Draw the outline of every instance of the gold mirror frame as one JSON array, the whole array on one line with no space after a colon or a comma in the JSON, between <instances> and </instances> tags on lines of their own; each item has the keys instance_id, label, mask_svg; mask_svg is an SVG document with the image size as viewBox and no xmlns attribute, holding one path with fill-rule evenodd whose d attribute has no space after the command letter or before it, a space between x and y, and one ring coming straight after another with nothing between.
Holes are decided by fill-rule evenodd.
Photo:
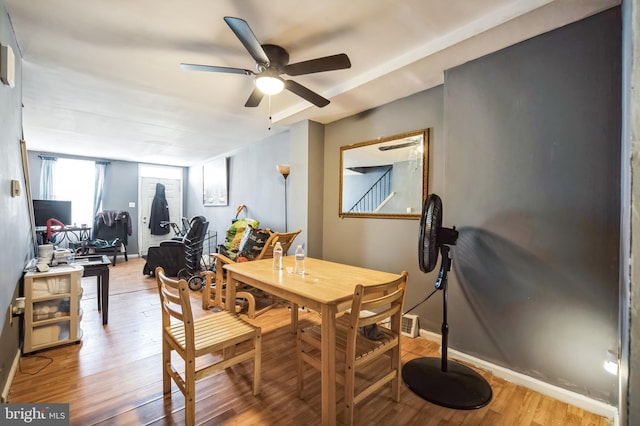
<instances>
[{"instance_id":1,"label":"gold mirror frame","mask_svg":"<svg viewBox=\"0 0 640 426\"><path fill-rule=\"evenodd\" d=\"M428 171L429 133L428 129L414 131L340 147L339 217L393 218L404 219L420 219L422 205L428 193ZM362 201L372 193L376 194L372 200ZM407 181L413 185L406 185Z\"/></svg>"}]
</instances>

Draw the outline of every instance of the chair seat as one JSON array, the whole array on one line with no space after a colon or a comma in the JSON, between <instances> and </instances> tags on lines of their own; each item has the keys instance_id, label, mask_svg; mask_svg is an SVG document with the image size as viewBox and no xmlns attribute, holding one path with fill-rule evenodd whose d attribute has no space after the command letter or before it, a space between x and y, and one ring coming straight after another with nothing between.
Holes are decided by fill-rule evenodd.
<instances>
[{"instance_id":1,"label":"chair seat","mask_svg":"<svg viewBox=\"0 0 640 426\"><path fill-rule=\"evenodd\" d=\"M205 353L223 349L248 340L255 332L255 327L226 311L222 311L199 318L194 320L194 332L195 350L196 356L200 356ZM182 323L176 323L167 328L167 331L173 340L182 350L186 350L185 345L185 330Z\"/></svg>"},{"instance_id":2,"label":"chair seat","mask_svg":"<svg viewBox=\"0 0 640 426\"><path fill-rule=\"evenodd\" d=\"M356 362L366 356L373 359L372 355L376 352L386 352L389 347L398 343L398 336L390 330L380 326L380 330L385 336L379 340L371 340L358 333L356 340L356 352L355 356ZM344 353L346 350L346 345L349 326L349 315L344 315L336 319L336 350ZM311 345L319 350L321 342L321 325L314 325L301 330L301 337L303 341Z\"/></svg>"}]
</instances>

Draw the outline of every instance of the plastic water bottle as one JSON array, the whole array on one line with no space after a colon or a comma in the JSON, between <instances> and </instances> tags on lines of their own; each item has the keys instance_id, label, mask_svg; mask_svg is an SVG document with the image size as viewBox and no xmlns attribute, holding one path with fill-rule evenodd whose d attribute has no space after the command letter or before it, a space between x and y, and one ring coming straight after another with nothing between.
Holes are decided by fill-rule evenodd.
<instances>
[{"instance_id":1,"label":"plastic water bottle","mask_svg":"<svg viewBox=\"0 0 640 426\"><path fill-rule=\"evenodd\" d=\"M305 258L305 253L303 248L302 245L298 245L298 246L295 252L295 266L294 270L296 274L300 274L303 275L305 270L304 262Z\"/></svg>"},{"instance_id":2,"label":"plastic water bottle","mask_svg":"<svg viewBox=\"0 0 640 426\"><path fill-rule=\"evenodd\" d=\"M277 242L274 248L273 253L273 269L276 270L282 270L282 264L283 250L282 246L280 242Z\"/></svg>"}]
</instances>

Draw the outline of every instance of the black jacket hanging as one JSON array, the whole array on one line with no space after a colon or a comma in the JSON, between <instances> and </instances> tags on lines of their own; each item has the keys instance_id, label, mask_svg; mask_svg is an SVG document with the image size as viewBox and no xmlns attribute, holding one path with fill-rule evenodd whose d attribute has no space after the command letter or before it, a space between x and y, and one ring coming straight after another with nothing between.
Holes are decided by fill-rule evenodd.
<instances>
[{"instance_id":1,"label":"black jacket hanging","mask_svg":"<svg viewBox=\"0 0 640 426\"><path fill-rule=\"evenodd\" d=\"M149 228L152 235L167 235L170 231L170 226L161 226L161 222L169 222L169 212L168 205L165 194L165 186L157 182L155 195L152 203L149 222Z\"/></svg>"}]
</instances>

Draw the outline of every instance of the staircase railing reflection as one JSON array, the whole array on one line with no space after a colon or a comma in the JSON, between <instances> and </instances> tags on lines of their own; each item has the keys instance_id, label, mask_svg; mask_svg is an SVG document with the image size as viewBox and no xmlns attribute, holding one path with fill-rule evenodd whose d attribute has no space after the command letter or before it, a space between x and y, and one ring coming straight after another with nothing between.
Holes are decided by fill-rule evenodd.
<instances>
[{"instance_id":1,"label":"staircase railing reflection","mask_svg":"<svg viewBox=\"0 0 640 426\"><path fill-rule=\"evenodd\" d=\"M389 168L365 193L349 210L350 213L375 212L385 205L394 194L391 190L391 174L392 168Z\"/></svg>"}]
</instances>

